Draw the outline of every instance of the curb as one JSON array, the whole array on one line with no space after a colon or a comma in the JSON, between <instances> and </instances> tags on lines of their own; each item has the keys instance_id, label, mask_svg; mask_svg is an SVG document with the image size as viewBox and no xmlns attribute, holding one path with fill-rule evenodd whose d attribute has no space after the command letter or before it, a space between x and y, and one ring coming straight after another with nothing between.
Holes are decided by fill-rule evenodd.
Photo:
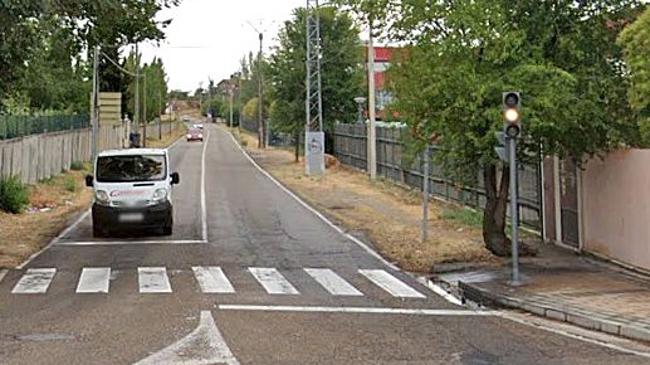
<instances>
[{"instance_id":1,"label":"curb","mask_svg":"<svg viewBox=\"0 0 650 365\"><path fill-rule=\"evenodd\" d=\"M493 293L474 285L459 281L458 287L463 299L466 299L479 304L491 307L516 309L558 321L570 323L577 326L588 329L625 337L636 340L650 342L650 328L643 327L610 318L604 318L592 313L582 312L552 306L545 303L541 303L533 299L521 299Z\"/></svg>"}]
</instances>

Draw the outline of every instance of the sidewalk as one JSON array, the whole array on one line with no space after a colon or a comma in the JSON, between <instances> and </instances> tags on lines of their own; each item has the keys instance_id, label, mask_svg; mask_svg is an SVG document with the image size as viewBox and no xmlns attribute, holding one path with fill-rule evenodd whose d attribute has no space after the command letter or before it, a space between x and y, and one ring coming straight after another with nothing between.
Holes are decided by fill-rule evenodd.
<instances>
[{"instance_id":1,"label":"sidewalk","mask_svg":"<svg viewBox=\"0 0 650 365\"><path fill-rule=\"evenodd\" d=\"M556 320L568 322L583 327L644 341L650 341L650 277L646 277L603 262L597 261L548 244L543 244L537 257L522 259L520 265L524 280L523 285L515 288L508 285L510 272L509 267L483 269L453 273L440 274L434 279L450 285L458 290L463 298L483 305L519 309Z\"/></svg>"}]
</instances>

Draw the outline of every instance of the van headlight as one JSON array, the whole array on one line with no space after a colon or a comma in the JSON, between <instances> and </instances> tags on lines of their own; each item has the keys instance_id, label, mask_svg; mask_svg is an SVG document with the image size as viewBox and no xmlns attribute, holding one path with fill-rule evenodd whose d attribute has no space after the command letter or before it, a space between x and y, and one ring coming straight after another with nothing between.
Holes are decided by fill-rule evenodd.
<instances>
[{"instance_id":1,"label":"van headlight","mask_svg":"<svg viewBox=\"0 0 650 365\"><path fill-rule=\"evenodd\" d=\"M168 193L167 189L161 188L159 189L158 189L154 192L153 199L155 202L159 202L165 200L167 197Z\"/></svg>"},{"instance_id":2,"label":"van headlight","mask_svg":"<svg viewBox=\"0 0 650 365\"><path fill-rule=\"evenodd\" d=\"M108 205L110 201L110 199L106 191L101 190L97 190L95 193L95 197L97 202L103 205Z\"/></svg>"},{"instance_id":3,"label":"van headlight","mask_svg":"<svg viewBox=\"0 0 650 365\"><path fill-rule=\"evenodd\" d=\"M203 138L203 134L199 134L198 137L202 139Z\"/></svg>"}]
</instances>

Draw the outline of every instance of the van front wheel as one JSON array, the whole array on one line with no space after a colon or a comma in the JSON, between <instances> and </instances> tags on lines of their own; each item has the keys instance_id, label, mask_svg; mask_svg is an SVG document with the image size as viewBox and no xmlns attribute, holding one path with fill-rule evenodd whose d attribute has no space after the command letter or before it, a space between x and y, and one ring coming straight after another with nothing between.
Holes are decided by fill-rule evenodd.
<instances>
[{"instance_id":1,"label":"van front wheel","mask_svg":"<svg viewBox=\"0 0 650 365\"><path fill-rule=\"evenodd\" d=\"M96 238L102 238L107 236L106 231L100 227L94 224L93 225L93 237Z\"/></svg>"}]
</instances>

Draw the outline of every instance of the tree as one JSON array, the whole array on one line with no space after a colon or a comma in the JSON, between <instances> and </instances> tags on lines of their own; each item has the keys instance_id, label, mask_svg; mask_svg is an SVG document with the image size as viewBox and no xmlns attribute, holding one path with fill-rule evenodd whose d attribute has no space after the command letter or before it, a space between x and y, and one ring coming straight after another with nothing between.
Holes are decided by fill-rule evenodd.
<instances>
[{"instance_id":1,"label":"tree","mask_svg":"<svg viewBox=\"0 0 650 365\"><path fill-rule=\"evenodd\" d=\"M581 160L585 156L608 150L633 139L636 130L624 97L627 76L620 66L621 51L615 42L618 29L607 25L629 17L637 1L541 2L534 0L473 0L426 2L395 2L388 0L351 0L342 4L377 22L390 39L411 43L406 57L389 70L396 98L393 108L399 111L411 132L413 144L421 149L428 143L435 142L440 148L435 157L449 173L460 182L477 182L480 173L484 182L486 198L483 220L483 236L487 249L502 257L510 253L510 242L505 233L505 217L509 183L507 166L501 166L502 178L498 179L499 163L493 150L496 141L493 133L502 128L501 93L508 90L522 91L524 133L519 144L519 155L527 162L539 162L539 155L554 155ZM399 18L388 18L384 14L400 14Z\"/></svg>"},{"instance_id":2,"label":"tree","mask_svg":"<svg viewBox=\"0 0 650 365\"><path fill-rule=\"evenodd\" d=\"M96 45L102 46L102 52L115 61L119 59L119 49L123 46L136 42L148 40L158 41L164 38L163 28L169 24L170 20L157 21L156 16L161 9L177 5L180 0L153 0L133 1L127 0L71 1L8 0L0 2L0 95L0 99L7 97L10 90L20 90L21 77L33 77L38 74L35 70L41 66L41 71L47 71L47 66L53 66L58 71L47 76L58 76L53 85L63 85L70 80L70 68L77 73L72 80L77 80L82 76L90 80L90 74L83 69L86 57L81 57L82 52L92 53L92 48ZM106 91L125 91L124 75L104 56L100 63L100 89ZM58 97L56 88L49 88L44 85L34 85L23 79L22 84L33 86L29 92L39 95L33 102L39 108L50 107ZM46 56L57 56L62 65L54 64ZM55 42L65 46L57 50L48 42ZM84 93L87 88L69 87ZM59 53L47 55L46 51ZM73 104L77 105L76 95ZM64 70L67 74L61 75Z\"/></svg>"},{"instance_id":3,"label":"tree","mask_svg":"<svg viewBox=\"0 0 650 365\"><path fill-rule=\"evenodd\" d=\"M629 102L631 106L641 116L640 125L643 142L645 146L650 146L650 42L650 7L647 7L635 22L626 27L620 35L618 39L619 44L624 48L625 61L630 73L631 81L629 91Z\"/></svg>"},{"instance_id":4,"label":"tree","mask_svg":"<svg viewBox=\"0 0 650 365\"><path fill-rule=\"evenodd\" d=\"M322 85L323 118L325 131L329 133L336 121L348 121L354 118L356 107L353 99L362 93L362 54L358 31L349 16L333 7L320 7L320 28L322 51L321 67ZM271 112L273 127L296 136L296 141L304 129L305 120L306 38L306 13L304 7L294 10L292 20L286 22L279 35L279 44L271 58L270 76L273 89L274 106ZM298 158L299 146L296 142L296 159Z\"/></svg>"}]
</instances>

